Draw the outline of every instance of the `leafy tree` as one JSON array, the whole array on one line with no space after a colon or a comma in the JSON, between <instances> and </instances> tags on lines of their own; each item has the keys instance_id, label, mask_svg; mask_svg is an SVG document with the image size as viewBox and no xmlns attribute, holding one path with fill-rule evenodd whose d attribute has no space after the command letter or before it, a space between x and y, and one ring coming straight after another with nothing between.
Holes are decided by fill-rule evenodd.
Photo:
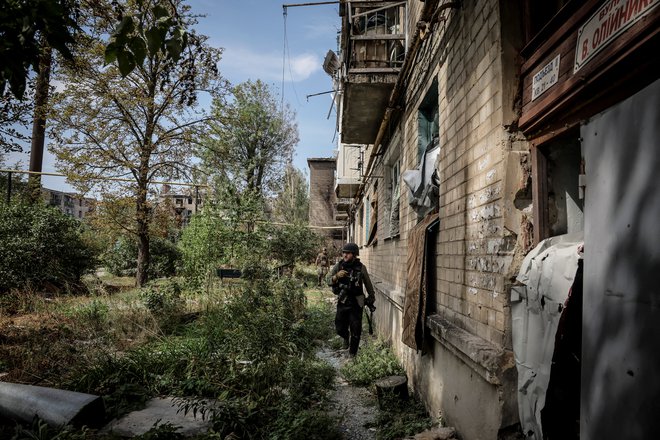
<instances>
[{"instance_id":1,"label":"leafy tree","mask_svg":"<svg viewBox=\"0 0 660 440\"><path fill-rule=\"evenodd\" d=\"M116 65L104 66L107 56L108 35L113 31L111 22L102 18L92 22L87 35L82 36L74 62L65 66L61 78L66 87L65 91L54 95L52 135L56 141L51 150L57 155L59 167L84 192L93 186L102 192L131 197L135 203L134 230L138 245L136 280L140 287L148 280L150 224L153 216L149 200L150 182L157 179L181 179L189 176L191 148L200 136L199 129L208 118L196 100L202 90L217 96L223 91L223 83L219 77L216 64L222 51L211 47L206 42L207 38L196 34L193 29L195 21L181 0L156 0L148 2L138 0L125 3L125 13L142 19L141 28L150 29L163 18L154 5L167 9L170 16L177 15L188 36L185 48L178 62L165 50L147 51L143 63L138 65L125 77ZM116 177L129 179L130 183L122 185L96 180L100 177Z\"/></svg>"},{"instance_id":2,"label":"leafy tree","mask_svg":"<svg viewBox=\"0 0 660 440\"><path fill-rule=\"evenodd\" d=\"M177 3L152 0L111 1L103 0L6 0L0 10L0 95L5 95L7 83L13 95L22 101L31 66L36 73L41 72L40 59L44 50L56 49L65 59L71 60L77 33L81 32L80 25L87 25L86 20L92 17L101 17L116 25L106 46L105 55L107 64L116 61L123 75L127 75L144 62L147 53L152 56L159 52L166 53L173 61L178 61L187 45L190 34L187 28L186 19L179 14L176 7L167 8ZM157 16L158 21L149 20L148 13Z\"/></svg>"},{"instance_id":3,"label":"leafy tree","mask_svg":"<svg viewBox=\"0 0 660 440\"><path fill-rule=\"evenodd\" d=\"M134 276L136 272L136 257L138 252L137 243L134 236L122 236L101 256L101 261L111 274L122 276ZM150 249L151 263L148 270L149 277L153 278L171 276L175 275L177 266L181 256L181 253L175 244L168 240L160 237L152 237L149 242Z\"/></svg>"},{"instance_id":4,"label":"leafy tree","mask_svg":"<svg viewBox=\"0 0 660 440\"><path fill-rule=\"evenodd\" d=\"M208 285L217 268L224 267L242 268L248 276L257 275L261 276L270 269L268 263L271 228L266 219L264 198L256 192L239 191L231 182L220 178L216 188L214 201L207 203L201 213L193 217L189 225L183 230L179 244L182 254L182 273L196 286Z\"/></svg>"},{"instance_id":5,"label":"leafy tree","mask_svg":"<svg viewBox=\"0 0 660 440\"><path fill-rule=\"evenodd\" d=\"M38 72L43 47L47 46L55 49L64 57L68 59L72 58L71 50L74 42L74 32L78 27L76 20L79 11L76 0L8 0L3 2L0 14L0 94L4 95L6 91L6 85L9 84L12 94L17 98L22 100L31 67Z\"/></svg>"},{"instance_id":6,"label":"leafy tree","mask_svg":"<svg viewBox=\"0 0 660 440\"><path fill-rule=\"evenodd\" d=\"M318 248L321 242L321 238L313 231L304 224L295 224L282 226L275 229L270 242L270 252L272 257L285 264L293 264L297 262L309 261L313 259Z\"/></svg>"},{"instance_id":7,"label":"leafy tree","mask_svg":"<svg viewBox=\"0 0 660 440\"><path fill-rule=\"evenodd\" d=\"M124 77L131 73L137 66L142 66L147 57L165 54L167 58L177 62L188 45L188 38L196 38L188 32L185 18L180 15L176 7L168 8L166 2L150 0L136 0L137 8L128 9L123 5L116 1L117 19L118 23L105 49L105 63L109 64L116 61L119 70Z\"/></svg>"},{"instance_id":8,"label":"leafy tree","mask_svg":"<svg viewBox=\"0 0 660 440\"><path fill-rule=\"evenodd\" d=\"M232 88L232 99L228 100L215 99L213 103L213 119L209 124L210 134L201 151L201 155L207 168L217 170L226 177L237 183L239 190L255 191L263 196L276 190L283 174L286 164L290 163L295 145L299 141L295 115L288 105L280 110L278 101L270 87L258 79L256 82L248 81Z\"/></svg>"},{"instance_id":9,"label":"leafy tree","mask_svg":"<svg viewBox=\"0 0 660 440\"><path fill-rule=\"evenodd\" d=\"M92 250L85 242L82 234L83 228L81 223L58 210L41 204L29 205L15 203L10 205L0 205L0 291L32 285L39 285L48 282L60 285L78 282L84 272L94 267L95 259Z\"/></svg>"},{"instance_id":10,"label":"leafy tree","mask_svg":"<svg viewBox=\"0 0 660 440\"><path fill-rule=\"evenodd\" d=\"M305 176L301 171L290 164L286 167L282 181L282 186L279 190L273 203L273 209L276 220L288 223L305 223L308 221L309 199L308 185Z\"/></svg>"}]
</instances>

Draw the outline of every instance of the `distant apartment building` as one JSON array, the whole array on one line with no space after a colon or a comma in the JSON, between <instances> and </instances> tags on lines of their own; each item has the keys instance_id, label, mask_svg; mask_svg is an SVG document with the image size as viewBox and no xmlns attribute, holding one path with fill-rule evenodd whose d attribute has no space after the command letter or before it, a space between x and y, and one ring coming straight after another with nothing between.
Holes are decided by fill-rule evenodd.
<instances>
[{"instance_id":1,"label":"distant apartment building","mask_svg":"<svg viewBox=\"0 0 660 440\"><path fill-rule=\"evenodd\" d=\"M95 201L93 198L87 198L75 193L65 192L46 188L42 188L42 194L43 200L50 206L56 207L69 216L79 219L84 219L89 213L93 211L93 205Z\"/></svg>"},{"instance_id":2,"label":"distant apartment building","mask_svg":"<svg viewBox=\"0 0 660 440\"><path fill-rule=\"evenodd\" d=\"M170 185L164 185L161 193L159 196L159 204L169 205L173 215L182 226L186 226L190 221L191 217L201 209L203 205L203 199L200 192L193 189L188 189L180 190L177 192L172 192Z\"/></svg>"}]
</instances>

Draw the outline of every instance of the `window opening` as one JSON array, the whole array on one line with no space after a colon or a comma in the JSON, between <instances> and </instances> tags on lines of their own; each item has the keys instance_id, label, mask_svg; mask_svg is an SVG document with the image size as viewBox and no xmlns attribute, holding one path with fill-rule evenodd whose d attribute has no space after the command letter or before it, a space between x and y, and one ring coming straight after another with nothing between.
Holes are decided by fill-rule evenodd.
<instances>
[{"instance_id":1,"label":"window opening","mask_svg":"<svg viewBox=\"0 0 660 440\"><path fill-rule=\"evenodd\" d=\"M439 116L438 93L438 85L437 80L434 80L422 102L418 110L418 140L417 163L420 163L425 153L429 147L437 143L439 136Z\"/></svg>"},{"instance_id":2,"label":"window opening","mask_svg":"<svg viewBox=\"0 0 660 440\"><path fill-rule=\"evenodd\" d=\"M399 205L400 197L400 161L397 160L390 166L388 176L389 182L389 198L388 215L389 225L388 234L391 238L399 233L399 222L400 209Z\"/></svg>"},{"instance_id":3,"label":"window opening","mask_svg":"<svg viewBox=\"0 0 660 440\"><path fill-rule=\"evenodd\" d=\"M544 214L547 225L548 236L555 236L584 230L584 202L580 188L580 176L583 168L580 144L577 131L544 145L542 150L546 163L547 194L545 195L547 207Z\"/></svg>"}]
</instances>

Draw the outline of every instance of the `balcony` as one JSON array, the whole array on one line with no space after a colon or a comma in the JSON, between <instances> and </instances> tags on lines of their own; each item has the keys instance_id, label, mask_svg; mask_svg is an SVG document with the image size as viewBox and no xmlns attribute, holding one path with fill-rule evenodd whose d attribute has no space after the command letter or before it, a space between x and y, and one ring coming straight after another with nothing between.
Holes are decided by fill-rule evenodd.
<instances>
[{"instance_id":1,"label":"balcony","mask_svg":"<svg viewBox=\"0 0 660 440\"><path fill-rule=\"evenodd\" d=\"M338 198L335 204L336 211L339 213L344 213L348 212L352 203L352 199L350 198Z\"/></svg>"},{"instance_id":2,"label":"balcony","mask_svg":"<svg viewBox=\"0 0 660 440\"><path fill-rule=\"evenodd\" d=\"M335 221L342 222L344 222L348 220L348 213L344 212L337 212L335 215Z\"/></svg>"},{"instance_id":3,"label":"balcony","mask_svg":"<svg viewBox=\"0 0 660 440\"><path fill-rule=\"evenodd\" d=\"M335 193L339 199L349 199L355 196L361 183L360 174L363 161L362 147L358 145L340 144L337 156L335 180Z\"/></svg>"},{"instance_id":4,"label":"balcony","mask_svg":"<svg viewBox=\"0 0 660 440\"><path fill-rule=\"evenodd\" d=\"M391 93L405 58L406 36L406 2L363 1L361 2L348 2L344 10L341 41L342 57L342 66L340 79L342 91L340 119L342 142L361 144L373 143L375 139Z\"/></svg>"}]
</instances>

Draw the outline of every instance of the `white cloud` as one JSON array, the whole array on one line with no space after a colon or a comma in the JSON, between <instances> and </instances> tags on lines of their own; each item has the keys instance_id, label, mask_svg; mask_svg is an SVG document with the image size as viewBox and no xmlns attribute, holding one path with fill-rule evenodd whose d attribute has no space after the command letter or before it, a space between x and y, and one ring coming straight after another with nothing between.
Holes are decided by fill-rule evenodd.
<instances>
[{"instance_id":1,"label":"white cloud","mask_svg":"<svg viewBox=\"0 0 660 440\"><path fill-rule=\"evenodd\" d=\"M222 73L230 78L238 76L246 79L260 79L268 81L282 81L282 54L274 52L261 53L245 47L230 46L226 47L219 65ZM285 61L285 82L297 82L305 80L321 68L322 61L315 53L304 53L303 54L291 55L289 59Z\"/></svg>"}]
</instances>

